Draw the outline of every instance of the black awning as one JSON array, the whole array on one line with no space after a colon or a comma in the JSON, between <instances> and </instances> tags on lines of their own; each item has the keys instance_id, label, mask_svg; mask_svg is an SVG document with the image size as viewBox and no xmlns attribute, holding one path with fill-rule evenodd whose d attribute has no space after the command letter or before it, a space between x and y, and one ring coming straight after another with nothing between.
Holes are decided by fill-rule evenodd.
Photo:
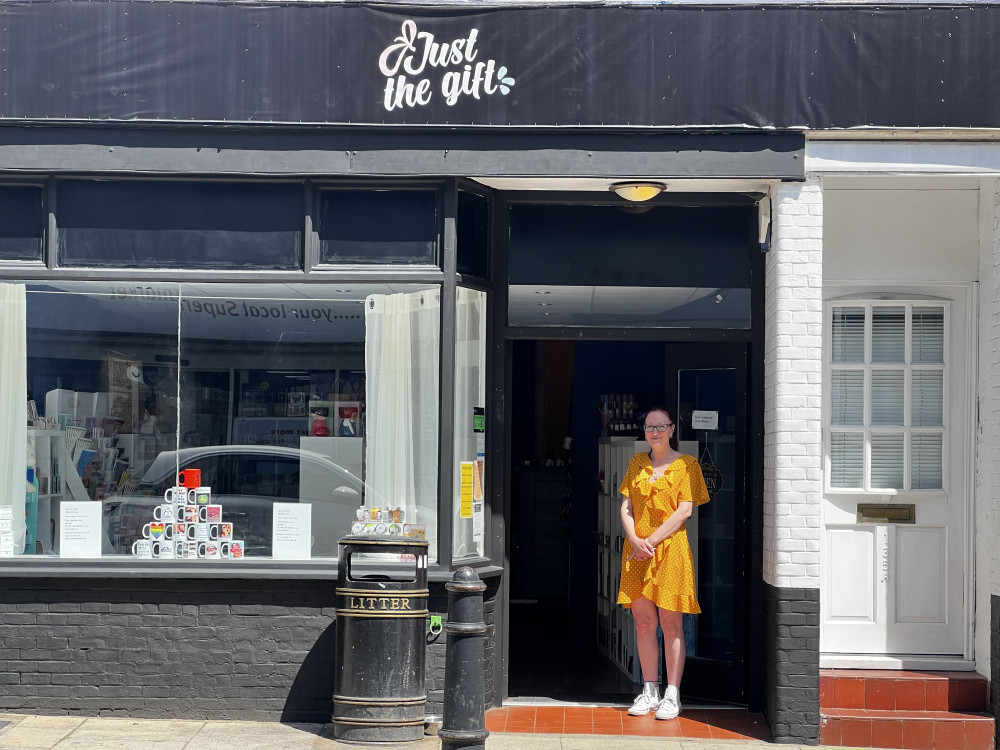
<instances>
[{"instance_id":1,"label":"black awning","mask_svg":"<svg viewBox=\"0 0 1000 750\"><path fill-rule=\"evenodd\" d=\"M537 126L824 129L865 127L1000 128L1000 6L991 2L958 6L684 5L513 7L328 4L124 2L120 0L56 0L1 3L0 120L90 120L525 127Z\"/></svg>"}]
</instances>

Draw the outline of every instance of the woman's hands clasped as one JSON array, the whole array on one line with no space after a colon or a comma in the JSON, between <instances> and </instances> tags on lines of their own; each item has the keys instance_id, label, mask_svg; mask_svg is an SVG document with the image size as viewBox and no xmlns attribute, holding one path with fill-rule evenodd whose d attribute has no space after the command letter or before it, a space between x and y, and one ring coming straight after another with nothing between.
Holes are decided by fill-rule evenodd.
<instances>
[{"instance_id":1,"label":"woman's hands clasped","mask_svg":"<svg viewBox=\"0 0 1000 750\"><path fill-rule=\"evenodd\" d=\"M629 541L632 548L632 552L628 559L641 561L649 559L653 557L656 546L647 539L642 539L636 536L630 536Z\"/></svg>"}]
</instances>

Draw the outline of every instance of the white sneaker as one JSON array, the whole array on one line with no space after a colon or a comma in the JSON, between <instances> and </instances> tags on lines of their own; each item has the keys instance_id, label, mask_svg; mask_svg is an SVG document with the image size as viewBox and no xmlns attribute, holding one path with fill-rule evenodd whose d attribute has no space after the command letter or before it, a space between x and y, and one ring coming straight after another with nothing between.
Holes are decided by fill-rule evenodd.
<instances>
[{"instance_id":1,"label":"white sneaker","mask_svg":"<svg viewBox=\"0 0 1000 750\"><path fill-rule=\"evenodd\" d=\"M671 686L667 690L663 699L660 701L655 714L655 718L659 720L668 720L676 718L681 711L681 705L677 691L677 689Z\"/></svg>"},{"instance_id":2,"label":"white sneaker","mask_svg":"<svg viewBox=\"0 0 1000 750\"><path fill-rule=\"evenodd\" d=\"M628 715L633 716L643 716L655 710L658 702L658 697L655 693L651 695L646 692L642 692L635 700L632 706L627 711Z\"/></svg>"}]
</instances>

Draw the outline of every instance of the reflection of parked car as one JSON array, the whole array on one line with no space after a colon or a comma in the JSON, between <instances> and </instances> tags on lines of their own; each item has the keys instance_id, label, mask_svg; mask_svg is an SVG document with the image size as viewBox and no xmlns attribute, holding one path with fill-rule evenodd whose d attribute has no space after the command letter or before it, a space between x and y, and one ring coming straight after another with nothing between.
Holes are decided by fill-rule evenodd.
<instances>
[{"instance_id":1,"label":"reflection of parked car","mask_svg":"<svg viewBox=\"0 0 1000 750\"><path fill-rule=\"evenodd\" d=\"M317 557L336 556L338 539L349 533L362 499L363 485L361 479L321 454L301 449L270 446L235 445L201 447L162 452L153 460L135 491L126 496L112 495L104 500L106 532L117 552L128 553L134 540L141 538L143 525L152 520L153 508L164 502L164 491L175 485L177 471L190 468L200 469L202 486L211 488L212 503L223 505L223 521L234 523L234 538L244 539L248 556L271 556L272 502L312 503L312 556Z\"/></svg>"}]
</instances>

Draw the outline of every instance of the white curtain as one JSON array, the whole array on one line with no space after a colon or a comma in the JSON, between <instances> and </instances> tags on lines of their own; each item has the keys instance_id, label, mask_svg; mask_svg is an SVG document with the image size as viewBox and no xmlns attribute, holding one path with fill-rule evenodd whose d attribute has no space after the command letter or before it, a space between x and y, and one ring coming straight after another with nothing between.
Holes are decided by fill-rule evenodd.
<instances>
[{"instance_id":1,"label":"white curtain","mask_svg":"<svg viewBox=\"0 0 1000 750\"><path fill-rule=\"evenodd\" d=\"M461 462L475 461L477 457L477 436L473 429L473 415L476 407L485 408L486 338L486 292L459 287L457 291L456 330L454 438L455 442L453 514L453 554L455 558L483 555L484 547L482 535L475 537L474 532L477 523L485 523L483 518L461 518L460 510L461 506ZM481 483L485 484L485 468ZM483 511L485 513L485 498L483 498ZM485 494L485 486L480 491Z\"/></svg>"},{"instance_id":2,"label":"white curtain","mask_svg":"<svg viewBox=\"0 0 1000 750\"><path fill-rule=\"evenodd\" d=\"M402 507L405 511L405 522L425 525L431 561L436 560L440 314L440 296L436 289L418 292L368 296L365 303L366 340L365 345L366 387L365 507Z\"/></svg>"},{"instance_id":3,"label":"white curtain","mask_svg":"<svg viewBox=\"0 0 1000 750\"><path fill-rule=\"evenodd\" d=\"M0 284L0 506L11 507L13 513L14 549L17 554L23 549L26 529L25 520L27 416L26 333L26 298L24 284Z\"/></svg>"}]
</instances>

